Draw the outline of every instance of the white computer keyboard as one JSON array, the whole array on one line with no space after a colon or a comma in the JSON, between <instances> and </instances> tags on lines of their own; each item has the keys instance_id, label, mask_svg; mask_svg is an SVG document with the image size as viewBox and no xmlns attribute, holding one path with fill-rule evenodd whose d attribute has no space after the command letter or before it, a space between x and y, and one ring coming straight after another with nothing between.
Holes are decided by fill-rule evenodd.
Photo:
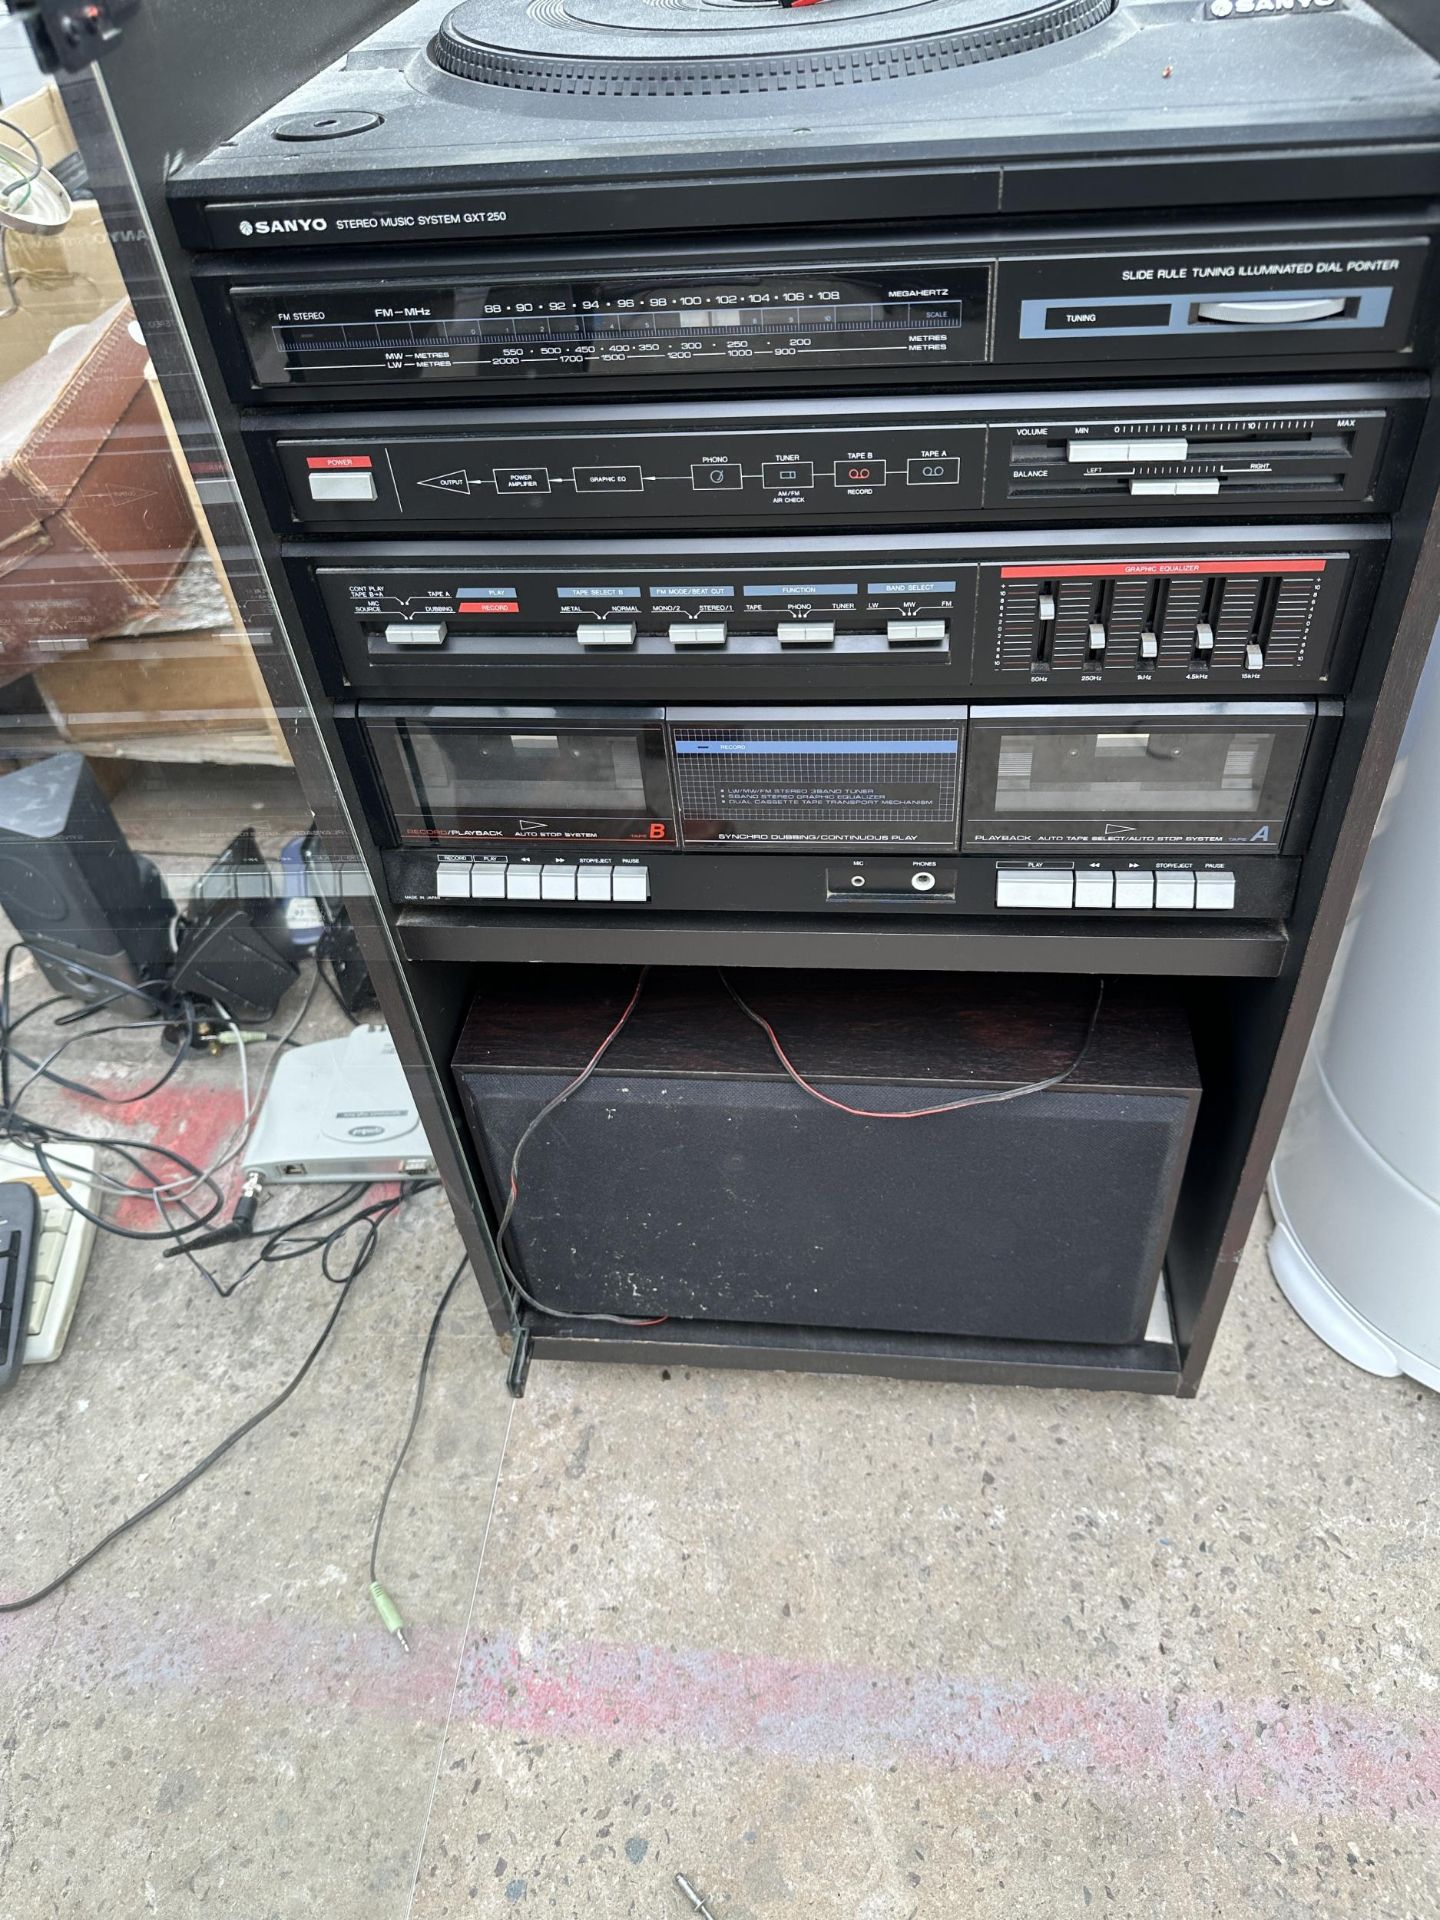
<instances>
[{"instance_id":1,"label":"white computer keyboard","mask_svg":"<svg viewBox=\"0 0 1440 1920\"><path fill-rule=\"evenodd\" d=\"M0 1180L22 1182L35 1188L40 1204L40 1231L31 1285L24 1365L54 1362L63 1350L91 1253L96 1227L62 1200L30 1151L9 1143L0 1143ZM101 1198L94 1176L98 1160L95 1147L69 1142L48 1149L52 1162L64 1162L63 1184L92 1212L98 1212Z\"/></svg>"}]
</instances>

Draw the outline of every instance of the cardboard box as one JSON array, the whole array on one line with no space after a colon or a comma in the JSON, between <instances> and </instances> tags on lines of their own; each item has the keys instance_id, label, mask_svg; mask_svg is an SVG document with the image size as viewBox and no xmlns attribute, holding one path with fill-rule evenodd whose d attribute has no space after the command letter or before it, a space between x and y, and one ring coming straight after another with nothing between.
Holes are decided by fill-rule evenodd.
<instances>
[{"instance_id":1,"label":"cardboard box","mask_svg":"<svg viewBox=\"0 0 1440 1920\"><path fill-rule=\"evenodd\" d=\"M77 202L67 226L57 235L40 235L11 230L4 235L5 258L14 293L0 287L0 381L8 380L42 357L61 332L88 323L125 296L125 289L98 205L90 199ZM37 143L48 168L73 152L76 145L57 90L49 83L38 93L4 109L5 117L23 128ZM5 310L13 296L14 311Z\"/></svg>"},{"instance_id":2,"label":"cardboard box","mask_svg":"<svg viewBox=\"0 0 1440 1920\"><path fill-rule=\"evenodd\" d=\"M131 335L129 303L120 303L0 389L0 668L35 666L159 606L196 538L196 526L146 374L147 350Z\"/></svg>"},{"instance_id":3,"label":"cardboard box","mask_svg":"<svg viewBox=\"0 0 1440 1920\"><path fill-rule=\"evenodd\" d=\"M36 92L15 103L3 106L3 115L35 141L40 150L44 166L53 171L58 164L77 150L77 144L58 88L53 80L46 79ZM0 137L4 137L4 130L0 128Z\"/></svg>"},{"instance_id":4,"label":"cardboard box","mask_svg":"<svg viewBox=\"0 0 1440 1920\"><path fill-rule=\"evenodd\" d=\"M99 742L139 741L143 736L191 731L265 731L271 711L247 639L231 633L191 632L99 641L84 654L37 669L35 677L53 724L64 739L82 746Z\"/></svg>"}]
</instances>

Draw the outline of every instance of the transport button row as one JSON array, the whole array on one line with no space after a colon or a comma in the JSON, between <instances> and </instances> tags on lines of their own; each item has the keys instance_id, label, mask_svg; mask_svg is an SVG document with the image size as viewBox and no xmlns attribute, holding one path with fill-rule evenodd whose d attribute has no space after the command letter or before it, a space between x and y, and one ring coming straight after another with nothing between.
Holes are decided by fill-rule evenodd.
<instances>
[{"instance_id":1,"label":"transport button row","mask_svg":"<svg viewBox=\"0 0 1440 1920\"><path fill-rule=\"evenodd\" d=\"M580 862L512 862L501 856L475 860L443 856L437 863L436 898L444 900L505 900L639 903L649 899L649 870L642 864L587 860Z\"/></svg>"},{"instance_id":2,"label":"transport button row","mask_svg":"<svg viewBox=\"0 0 1440 1920\"><path fill-rule=\"evenodd\" d=\"M996 906L1052 911L1108 909L1174 911L1235 909L1236 881L1234 872L1189 870L1131 871L1002 868L997 872Z\"/></svg>"}]
</instances>

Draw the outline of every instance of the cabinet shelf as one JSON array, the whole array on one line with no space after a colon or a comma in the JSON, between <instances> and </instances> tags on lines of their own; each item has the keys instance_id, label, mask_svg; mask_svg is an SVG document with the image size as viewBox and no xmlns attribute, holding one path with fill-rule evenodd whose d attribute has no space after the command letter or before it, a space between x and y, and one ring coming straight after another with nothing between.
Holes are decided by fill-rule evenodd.
<instances>
[{"instance_id":1,"label":"cabinet shelf","mask_svg":"<svg viewBox=\"0 0 1440 1920\"><path fill-rule=\"evenodd\" d=\"M396 917L402 950L409 961L842 967L863 969L1102 973L1260 978L1280 975L1288 940L1282 928L1266 923L1186 924L1161 931L1144 924L1069 926L1017 917L997 918L981 927L877 919L821 922L806 916L751 917L540 910L533 911L409 908Z\"/></svg>"}]
</instances>

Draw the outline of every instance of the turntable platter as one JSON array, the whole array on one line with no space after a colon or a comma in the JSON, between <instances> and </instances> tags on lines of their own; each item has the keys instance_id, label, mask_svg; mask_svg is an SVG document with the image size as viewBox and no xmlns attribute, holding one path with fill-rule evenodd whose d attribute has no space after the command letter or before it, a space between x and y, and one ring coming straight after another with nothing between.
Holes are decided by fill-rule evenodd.
<instances>
[{"instance_id":1,"label":"turntable platter","mask_svg":"<svg viewBox=\"0 0 1440 1920\"><path fill-rule=\"evenodd\" d=\"M777 93L899 80L997 60L1071 39L1111 17L1120 0L827 0L819 7L784 8L775 0L533 0L523 11L510 0L466 0L447 17L429 50L433 64L448 74L494 87L573 96L674 97Z\"/></svg>"}]
</instances>

